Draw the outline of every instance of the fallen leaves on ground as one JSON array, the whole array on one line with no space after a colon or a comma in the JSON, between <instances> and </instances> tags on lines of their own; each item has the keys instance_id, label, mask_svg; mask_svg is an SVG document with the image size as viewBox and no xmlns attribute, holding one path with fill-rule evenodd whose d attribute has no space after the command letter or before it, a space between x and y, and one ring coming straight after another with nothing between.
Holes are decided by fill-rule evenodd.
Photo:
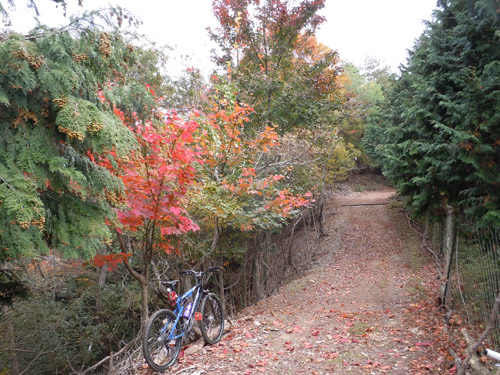
<instances>
[{"instance_id":1,"label":"fallen leaves on ground","mask_svg":"<svg viewBox=\"0 0 500 375\"><path fill-rule=\"evenodd\" d=\"M174 374L181 372L186 375L202 370L209 374L277 374L281 375L362 374L415 374L453 374L446 350L446 338L439 308L436 302L438 287L432 260L426 257L407 225L403 213L386 206L363 206L339 208L341 203L358 203L390 200L394 193L391 189L353 194L337 198L336 215L326 215L330 221L326 223L329 236L337 236L340 240L335 247L332 241L324 240L318 244L318 252L327 254L302 277L285 286L276 294L241 312L233 320L233 329L215 346L206 346L195 354L181 358L169 373Z\"/></svg>"}]
</instances>

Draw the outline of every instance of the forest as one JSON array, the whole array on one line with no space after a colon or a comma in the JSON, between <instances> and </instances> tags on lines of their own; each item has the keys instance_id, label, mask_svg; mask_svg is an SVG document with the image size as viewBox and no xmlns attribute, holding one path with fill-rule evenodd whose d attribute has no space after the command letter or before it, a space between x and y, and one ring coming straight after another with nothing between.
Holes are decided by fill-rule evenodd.
<instances>
[{"instance_id":1,"label":"forest","mask_svg":"<svg viewBox=\"0 0 500 375\"><path fill-rule=\"evenodd\" d=\"M108 364L94 365L134 344L149 315L165 303L160 280L176 279L179 270L222 266L225 272L210 280L230 315L273 293L285 269L296 269L291 245L295 232L305 225L315 229L318 238L325 236L323 210L328 191L356 169L380 169L416 217L430 211L437 219L452 211L469 219L479 228L500 227L500 5L498 0L438 0L434 14L397 75L372 58L363 67L342 61L336 50L317 42L316 32L326 20L320 14L326 0L211 0L218 26L207 31L216 48L213 58L219 68L206 78L196 66L188 69L179 78L168 75L168 52L140 38L136 16L119 7L85 13L68 18L67 25L56 28L40 25L25 35L4 28L0 40L0 374L73 374L106 373ZM5 24L14 1L1 1L0 8Z\"/></svg>"}]
</instances>

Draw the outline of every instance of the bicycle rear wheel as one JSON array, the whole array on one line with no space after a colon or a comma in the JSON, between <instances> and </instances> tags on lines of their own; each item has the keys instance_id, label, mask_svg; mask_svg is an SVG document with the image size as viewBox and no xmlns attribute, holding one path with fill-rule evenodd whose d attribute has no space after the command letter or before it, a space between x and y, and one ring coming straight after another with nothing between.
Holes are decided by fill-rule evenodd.
<instances>
[{"instance_id":1,"label":"bicycle rear wheel","mask_svg":"<svg viewBox=\"0 0 500 375\"><path fill-rule=\"evenodd\" d=\"M143 341L143 352L145 360L152 369L159 372L164 371L169 367L175 363L179 354L182 340L182 337L175 340L168 340L168 336L172 330L176 316L171 310L162 309L154 313L149 320L144 331L142 339ZM178 323L175 334L180 334L181 330ZM160 333L165 325L168 325L163 334Z\"/></svg>"},{"instance_id":2,"label":"bicycle rear wheel","mask_svg":"<svg viewBox=\"0 0 500 375\"><path fill-rule=\"evenodd\" d=\"M206 343L212 345L220 341L222 337L224 328L224 313L222 304L219 298L214 293L210 293L203 297L201 302L200 311L202 315L202 319L200 322L200 329L203 337Z\"/></svg>"}]
</instances>

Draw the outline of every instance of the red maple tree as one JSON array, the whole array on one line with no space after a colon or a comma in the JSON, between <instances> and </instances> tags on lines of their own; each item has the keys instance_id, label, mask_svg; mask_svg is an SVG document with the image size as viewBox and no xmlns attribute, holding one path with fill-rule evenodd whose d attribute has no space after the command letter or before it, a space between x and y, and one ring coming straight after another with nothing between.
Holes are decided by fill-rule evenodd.
<instances>
[{"instance_id":1,"label":"red maple tree","mask_svg":"<svg viewBox=\"0 0 500 375\"><path fill-rule=\"evenodd\" d=\"M190 231L194 231L199 228L189 217L185 208L185 197L189 185L193 183L196 173L195 164L201 162L201 149L195 144L193 136L199 125L192 119L184 120L174 111L161 112L156 108L152 110L150 118L140 121L135 113L127 116L115 107L114 113L121 118L125 126L134 134L138 147L126 157L120 157L113 150L106 156L99 158L98 163L120 178L123 183L124 191L110 194L110 200L115 206L116 220L108 224L115 228L120 248L121 254L98 255L94 261L96 265L116 266L122 260L131 275L141 284L143 320L147 319L147 287L151 262L156 251L162 250L168 253L179 252L173 243L176 236ZM138 256L141 264L140 268L131 266L128 259L131 255Z\"/></svg>"}]
</instances>

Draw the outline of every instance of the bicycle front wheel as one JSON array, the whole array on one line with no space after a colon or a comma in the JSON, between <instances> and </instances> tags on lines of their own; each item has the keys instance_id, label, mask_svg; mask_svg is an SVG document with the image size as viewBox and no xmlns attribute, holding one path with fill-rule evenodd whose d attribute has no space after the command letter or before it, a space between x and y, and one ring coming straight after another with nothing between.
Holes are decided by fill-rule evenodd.
<instances>
[{"instance_id":1,"label":"bicycle front wheel","mask_svg":"<svg viewBox=\"0 0 500 375\"><path fill-rule=\"evenodd\" d=\"M203 319L200 322L200 329L203 337L206 343L212 345L220 341L222 337L224 329L224 313L222 304L219 298L214 293L210 293L202 298L200 310Z\"/></svg>"},{"instance_id":2,"label":"bicycle front wheel","mask_svg":"<svg viewBox=\"0 0 500 375\"><path fill-rule=\"evenodd\" d=\"M144 331L142 339L143 341L143 352L145 360L152 369L158 372L164 371L169 367L175 363L179 354L182 340L182 337L172 340L167 339L172 330L177 316L171 310L162 309L154 313L149 320ZM174 335L180 334L181 330L178 323ZM162 334L162 330L166 325L166 328Z\"/></svg>"}]
</instances>

